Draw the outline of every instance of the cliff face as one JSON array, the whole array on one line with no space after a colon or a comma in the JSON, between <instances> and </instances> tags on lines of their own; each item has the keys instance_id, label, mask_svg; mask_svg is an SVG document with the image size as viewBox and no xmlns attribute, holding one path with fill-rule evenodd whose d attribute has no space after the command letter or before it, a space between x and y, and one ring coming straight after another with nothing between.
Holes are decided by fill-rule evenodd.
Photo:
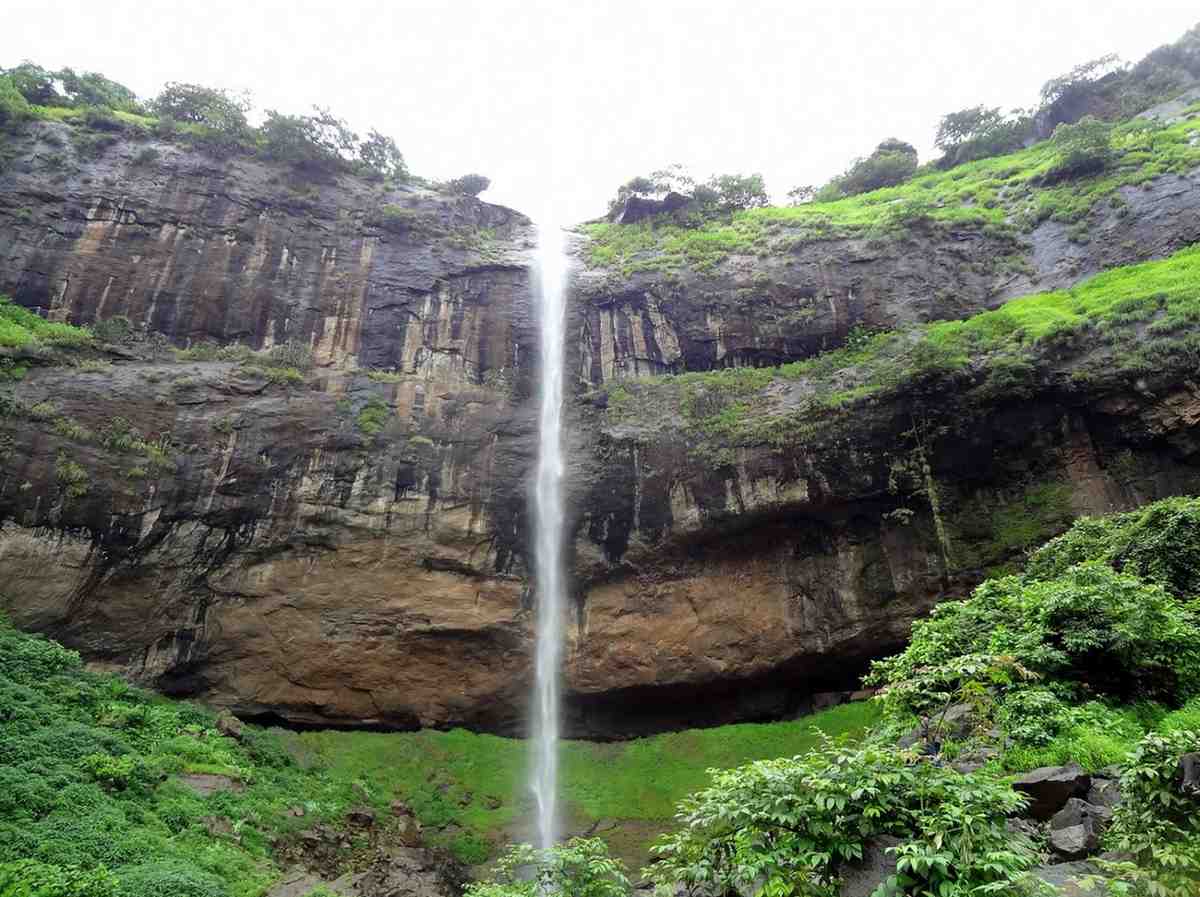
<instances>
[{"instance_id":1,"label":"cliff face","mask_svg":"<svg viewBox=\"0 0 1200 897\"><path fill-rule=\"evenodd\" d=\"M0 601L18 625L51 633L143 683L255 714L311 724L455 725L519 732L526 702L532 633L525 558L529 533L525 486L536 449L536 304L530 290L531 222L511 210L419 189L395 190L343 176L316 184L252 159L218 162L166 142L116 143L98 152L65 125L42 124L10 141L0 184L0 291L53 319L85 324L125 315L134 332L114 344L77 351L13 348L5 356L28 373L4 386L0 428ZM1063 225L1046 221L1026 241L978 228L913 228L900 239L803 242L784 252L732 256L715 269L621 276L589 266L578 243L570 302L569 366L578 376L567 419L574 595L566 670L570 731L601 736L802 711L813 692L850 686L866 661L901 642L914 618L1081 514L1199 489L1200 403L1192 374L1173 363L1140 380L1114 370L1079 386L1073 375L1101 349L1047 355L1020 392L980 395L971 381L914 382L850 413L815 418L805 437L698 452L693 406L719 397L654 391L621 412L610 390L636 375L803 358L840 343L858 323L874 328L965 316L1023 292L1071 284L1092 271L1167 253L1200 237L1195 176L1168 175L1127 193L1127 212L1095 211L1090 242L1071 242ZM312 347L314 368L289 374L269 354L299 345ZM768 385L772 408L802 407L807 385ZM206 343L257 350L220 353Z\"/></svg>"},{"instance_id":2,"label":"cliff face","mask_svg":"<svg viewBox=\"0 0 1200 897\"><path fill-rule=\"evenodd\" d=\"M223 164L168 143L116 143L94 158L78 157L71 128L51 123L16 139L0 188L0 291L53 319L85 324L123 315L134 325L132 335L83 359L18 348L8 355L30 371L7 391L0 550L5 608L18 624L53 633L144 683L291 720L413 726L453 722L512 727L523 699L525 475L535 445L529 399L537 342L529 288L530 221L511 210L422 190L393 191L345 176L314 184L284 169L241 158ZM285 343L310 345L316 366L296 383L255 362ZM202 346L180 362L155 334L178 346ZM263 350L239 360L208 343Z\"/></svg>"}]
</instances>

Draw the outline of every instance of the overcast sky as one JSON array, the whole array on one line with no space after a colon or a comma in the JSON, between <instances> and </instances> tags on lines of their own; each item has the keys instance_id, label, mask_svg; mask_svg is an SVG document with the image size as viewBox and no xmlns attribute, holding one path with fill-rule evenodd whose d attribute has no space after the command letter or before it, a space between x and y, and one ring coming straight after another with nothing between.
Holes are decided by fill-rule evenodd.
<instances>
[{"instance_id":1,"label":"overcast sky","mask_svg":"<svg viewBox=\"0 0 1200 897\"><path fill-rule=\"evenodd\" d=\"M596 216L620 182L678 160L702 177L715 172L761 172L777 197L797 184L824 181L889 135L911 141L928 157L939 115L979 103L1008 107L1032 104L1043 81L1109 51L1135 61L1155 46L1174 40L1200 19L1197 4L1075 2L864 4L753 0L684 3L665 0L444 0L438 3L227 0L4 0L0 67L31 59L45 66L101 71L149 98L171 79L251 91L257 106L295 113L326 105L363 132L371 125L395 137L413 172L440 179L476 170L491 177L494 185L484 198L565 223Z\"/></svg>"}]
</instances>

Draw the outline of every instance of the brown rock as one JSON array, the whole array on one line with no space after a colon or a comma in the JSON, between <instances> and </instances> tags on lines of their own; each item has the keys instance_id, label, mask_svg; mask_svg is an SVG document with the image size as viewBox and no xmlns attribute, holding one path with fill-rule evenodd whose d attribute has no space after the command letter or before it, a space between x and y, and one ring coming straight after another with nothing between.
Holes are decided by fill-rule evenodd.
<instances>
[{"instance_id":1,"label":"brown rock","mask_svg":"<svg viewBox=\"0 0 1200 897\"><path fill-rule=\"evenodd\" d=\"M223 791L232 791L239 792L244 790L244 784L228 776L216 774L193 773L180 775L177 780L200 796L205 797L211 794Z\"/></svg>"},{"instance_id":2,"label":"brown rock","mask_svg":"<svg viewBox=\"0 0 1200 897\"><path fill-rule=\"evenodd\" d=\"M244 728L242 722L233 715L227 711L222 711L217 718L216 725L217 730L220 734L234 739L239 741L243 738Z\"/></svg>"}]
</instances>

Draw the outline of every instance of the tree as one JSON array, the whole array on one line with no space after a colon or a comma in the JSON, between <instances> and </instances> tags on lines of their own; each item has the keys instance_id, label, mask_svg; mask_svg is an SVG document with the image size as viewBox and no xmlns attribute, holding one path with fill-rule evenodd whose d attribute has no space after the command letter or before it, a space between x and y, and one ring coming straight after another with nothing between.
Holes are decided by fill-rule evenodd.
<instances>
[{"instance_id":1,"label":"tree","mask_svg":"<svg viewBox=\"0 0 1200 897\"><path fill-rule=\"evenodd\" d=\"M714 176L705 184L713 197L712 204L723 211L733 211L768 206L770 202L762 175L756 173L749 175L733 174Z\"/></svg>"},{"instance_id":2,"label":"tree","mask_svg":"<svg viewBox=\"0 0 1200 897\"><path fill-rule=\"evenodd\" d=\"M68 99L68 104L74 107L93 106L135 113L141 111L142 107L133 91L123 85L95 72L75 73L71 68L63 68L55 74L55 78L61 82Z\"/></svg>"},{"instance_id":3,"label":"tree","mask_svg":"<svg viewBox=\"0 0 1200 897\"><path fill-rule=\"evenodd\" d=\"M1086 90L1103 76L1115 71L1120 71L1124 66L1117 54L1108 54L1076 66L1068 72L1044 83L1040 92L1041 101L1043 108L1048 107L1073 94Z\"/></svg>"},{"instance_id":4,"label":"tree","mask_svg":"<svg viewBox=\"0 0 1200 897\"><path fill-rule=\"evenodd\" d=\"M808 184L797 186L788 191L787 196L789 200L789 205L794 206L802 205L813 201L817 192L815 185Z\"/></svg>"},{"instance_id":5,"label":"tree","mask_svg":"<svg viewBox=\"0 0 1200 897\"><path fill-rule=\"evenodd\" d=\"M29 114L29 104L26 99L8 76L0 75L0 126L4 126L21 120Z\"/></svg>"},{"instance_id":6,"label":"tree","mask_svg":"<svg viewBox=\"0 0 1200 897\"><path fill-rule=\"evenodd\" d=\"M266 111L266 119L259 129L263 151L268 157L298 166L322 169L336 169L347 164L358 140L358 135L351 131L343 120L337 118L327 109L314 107L316 114L309 116L286 115L273 110Z\"/></svg>"},{"instance_id":7,"label":"tree","mask_svg":"<svg viewBox=\"0 0 1200 897\"><path fill-rule=\"evenodd\" d=\"M21 93L28 103L46 106L56 105L64 99L55 87L56 75L30 61L25 61L21 65L3 72L11 81L15 88Z\"/></svg>"},{"instance_id":8,"label":"tree","mask_svg":"<svg viewBox=\"0 0 1200 897\"><path fill-rule=\"evenodd\" d=\"M856 160L845 173L829 182L817 192L817 199L824 201L855 195L886 187L895 186L907 180L915 173L918 163L918 153L911 144L894 138L888 138L880 143L870 156Z\"/></svg>"},{"instance_id":9,"label":"tree","mask_svg":"<svg viewBox=\"0 0 1200 897\"><path fill-rule=\"evenodd\" d=\"M402 155L393 138L384 135L372 128L365 140L360 143L358 150L358 156L361 163L368 171L382 177L403 180L408 177L408 171Z\"/></svg>"},{"instance_id":10,"label":"tree","mask_svg":"<svg viewBox=\"0 0 1200 897\"><path fill-rule=\"evenodd\" d=\"M220 132L241 134L247 130L246 114L251 106L248 93L234 94L228 91L189 83L169 82L162 91L150 104L151 110L160 117L206 126Z\"/></svg>"},{"instance_id":11,"label":"tree","mask_svg":"<svg viewBox=\"0 0 1200 897\"><path fill-rule=\"evenodd\" d=\"M442 183L440 187L444 192L472 196L476 196L490 187L490 179L480 174L472 173Z\"/></svg>"},{"instance_id":12,"label":"tree","mask_svg":"<svg viewBox=\"0 0 1200 897\"><path fill-rule=\"evenodd\" d=\"M942 116L934 144L945 153L940 164L944 167L1011 152L1021 147L1031 128L1031 116L1022 110L1015 110L1009 115L1002 114L999 107L985 107L981 105Z\"/></svg>"}]
</instances>

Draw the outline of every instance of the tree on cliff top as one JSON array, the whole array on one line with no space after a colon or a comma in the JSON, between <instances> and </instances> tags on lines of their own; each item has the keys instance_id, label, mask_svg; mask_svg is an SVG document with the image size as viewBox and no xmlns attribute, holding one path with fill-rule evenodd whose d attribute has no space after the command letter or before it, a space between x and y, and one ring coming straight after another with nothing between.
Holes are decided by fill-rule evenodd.
<instances>
[{"instance_id":1,"label":"tree on cliff top","mask_svg":"<svg viewBox=\"0 0 1200 897\"><path fill-rule=\"evenodd\" d=\"M169 82L162 91L150 104L151 110L160 117L205 126L224 133L243 133L248 128L246 114L252 106L248 93L234 94L228 91L189 83Z\"/></svg>"},{"instance_id":2,"label":"tree on cliff top","mask_svg":"<svg viewBox=\"0 0 1200 897\"><path fill-rule=\"evenodd\" d=\"M820 201L829 201L900 184L912 177L918 167L918 153L910 143L893 138L888 138L880 143L870 156L855 160L846 172L830 181L817 192L816 199Z\"/></svg>"}]
</instances>

